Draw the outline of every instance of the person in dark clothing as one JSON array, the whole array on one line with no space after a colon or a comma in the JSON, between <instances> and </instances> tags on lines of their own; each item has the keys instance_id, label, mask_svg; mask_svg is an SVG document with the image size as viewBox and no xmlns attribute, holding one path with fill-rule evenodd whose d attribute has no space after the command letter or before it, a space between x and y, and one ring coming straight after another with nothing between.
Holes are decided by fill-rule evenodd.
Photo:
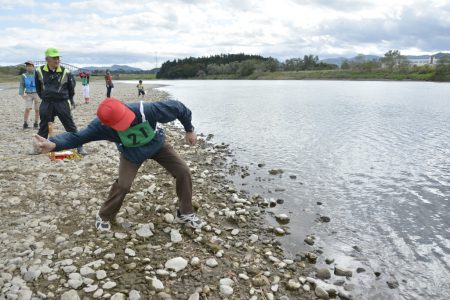
<instances>
[{"instance_id":1,"label":"person in dark clothing","mask_svg":"<svg viewBox=\"0 0 450 300\"><path fill-rule=\"evenodd\" d=\"M120 208L126 195L129 191L136 175L142 163L148 159L153 159L166 169L176 180L176 191L179 201L180 208L176 210L175 222L194 228L202 228L205 224L194 212L192 205L192 182L190 169L175 151L165 140L164 130L156 126L157 122L166 123L179 119L186 132L185 139L189 145L196 145L197 139L191 120L191 111L179 101L173 100L145 103L145 102L125 104L114 98L108 98L101 102L97 110L97 117L85 128L77 132L66 132L46 139L38 135L33 138L37 152L44 153L74 148L92 141L105 140L115 142L120 154L119 173L118 178L112 185L107 199L102 206L96 216L95 226L100 231L110 231L110 221L114 219Z\"/></svg>"},{"instance_id":2,"label":"person in dark clothing","mask_svg":"<svg viewBox=\"0 0 450 300\"><path fill-rule=\"evenodd\" d=\"M68 99L72 105L72 108L75 108L74 96L75 80L72 74L66 69L60 65L60 54L58 50L54 48L48 48L45 52L46 64L37 68L35 78L36 92L42 101L40 105L40 121L38 135L47 138L49 129L47 124L54 121L55 116L57 116L67 132L77 132L77 128L73 120ZM76 149L80 155L87 155L86 151L81 146Z\"/></svg>"},{"instance_id":3,"label":"person in dark clothing","mask_svg":"<svg viewBox=\"0 0 450 300\"><path fill-rule=\"evenodd\" d=\"M111 91L113 87L114 89L114 85L112 81L112 76L110 72L108 71L107 70L105 77L105 82L107 90L107 98L111 97Z\"/></svg>"}]
</instances>

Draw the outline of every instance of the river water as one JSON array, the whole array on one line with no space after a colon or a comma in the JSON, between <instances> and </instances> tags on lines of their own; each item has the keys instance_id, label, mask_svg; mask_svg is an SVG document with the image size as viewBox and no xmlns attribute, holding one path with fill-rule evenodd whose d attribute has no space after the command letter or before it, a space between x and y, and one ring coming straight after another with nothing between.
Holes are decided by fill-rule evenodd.
<instances>
[{"instance_id":1,"label":"river water","mask_svg":"<svg viewBox=\"0 0 450 300\"><path fill-rule=\"evenodd\" d=\"M314 249L302 242L307 234L314 234L316 238L315 248L323 251L317 266L326 266L322 258L333 258L336 264L352 269L354 276L345 283L357 299L448 299L450 295L450 217L449 213L450 181L450 83L366 81L197 81L149 81L144 83L168 84L161 88L183 102L193 111L193 123L197 131L214 135L213 142L229 144L234 151L238 164L248 167L251 176L235 181L245 189L268 198L283 199L285 203L269 210L272 214L285 213L291 217L290 228L291 234L281 239L286 252L293 255ZM270 169L282 169L285 173L275 176L269 175ZM327 223L317 222L318 216L327 216L332 220ZM399 287L390 289L386 281L398 282ZM365 272L355 273L356 268L363 268ZM331 283L343 278L332 277Z\"/></svg>"}]
</instances>

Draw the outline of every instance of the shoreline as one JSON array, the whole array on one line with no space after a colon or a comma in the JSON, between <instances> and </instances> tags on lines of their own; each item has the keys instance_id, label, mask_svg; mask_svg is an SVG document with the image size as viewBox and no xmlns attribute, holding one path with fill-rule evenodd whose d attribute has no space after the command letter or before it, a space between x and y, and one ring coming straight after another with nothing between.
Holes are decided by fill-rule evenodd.
<instances>
[{"instance_id":1,"label":"shoreline","mask_svg":"<svg viewBox=\"0 0 450 300\"><path fill-rule=\"evenodd\" d=\"M198 213L209 225L203 230L192 231L169 222L174 211L176 198L173 179L153 161L143 164L119 214L119 224L114 226L111 233L101 234L94 229L94 217L117 173L118 153L113 144L105 141L85 144L89 155L80 160L51 162L45 155L35 156L25 155L31 144L31 135L36 131L21 129L22 102L12 86L0 93L1 106L6 114L4 127L14 134L3 134L6 143L0 150L2 154L0 180L4 188L0 189L1 199L9 199L0 205L5 213L0 224L0 243L2 247L0 258L0 295L21 295L25 300L33 296L53 298L57 296L92 297L110 297L114 299L158 297L164 299L204 299L208 298L251 299L262 297L269 299L315 299L314 290L319 293L326 289L338 293L337 288L307 277L313 267L303 256L292 260L285 257L273 228L264 222L264 199L240 194L226 177L226 158L232 154L226 145L214 145L201 138L197 147L184 146L183 134L172 126L165 125L168 140L188 163L193 173L194 194L193 201ZM78 87L75 101L79 104L73 113L77 127L82 128L93 118L97 104L103 99L105 91L103 84L94 82L91 86L92 103L83 105ZM135 87L118 83L112 94L125 102L136 101ZM168 96L163 92L151 88L145 99L149 101L156 101ZM12 96L17 98L16 105L6 105L7 100L12 101ZM57 120L55 130L62 133L62 125ZM169 265L175 262L182 264L174 269ZM341 297L350 296L340 290Z\"/></svg>"}]
</instances>

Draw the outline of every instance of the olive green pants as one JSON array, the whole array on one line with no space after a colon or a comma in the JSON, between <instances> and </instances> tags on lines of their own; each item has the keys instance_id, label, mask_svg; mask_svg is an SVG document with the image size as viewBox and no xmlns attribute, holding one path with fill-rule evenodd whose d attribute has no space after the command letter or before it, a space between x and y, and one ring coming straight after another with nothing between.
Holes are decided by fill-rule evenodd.
<instances>
[{"instance_id":1,"label":"olive green pants","mask_svg":"<svg viewBox=\"0 0 450 300\"><path fill-rule=\"evenodd\" d=\"M154 160L167 170L176 180L176 191L179 201L180 212L183 214L188 214L193 212L192 201L192 182L190 169L187 165L169 144L165 143L162 147L152 158ZM129 191L140 166L130 162L122 156L120 157L119 172L119 177L113 184L110 190L107 200L105 201L100 209L99 214L102 220L108 221L114 218L122 206L125 196Z\"/></svg>"}]
</instances>

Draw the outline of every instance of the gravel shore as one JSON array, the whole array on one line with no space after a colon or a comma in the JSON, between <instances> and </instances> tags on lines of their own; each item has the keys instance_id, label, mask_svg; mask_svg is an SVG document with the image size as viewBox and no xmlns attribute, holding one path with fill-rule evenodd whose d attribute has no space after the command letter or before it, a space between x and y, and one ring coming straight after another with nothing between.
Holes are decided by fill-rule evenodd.
<instances>
[{"instance_id":1,"label":"gravel shore","mask_svg":"<svg viewBox=\"0 0 450 300\"><path fill-rule=\"evenodd\" d=\"M17 94L17 84L9 84L0 93L1 124L0 169L0 299L90 299L94 298L127 299L315 299L339 295L342 299L350 298L345 292L316 278L307 277L315 256L286 259L277 239L277 234L283 234L289 220L279 215L279 227L270 227L262 218L268 201L256 195L249 196L238 192L228 179L230 150L226 145L215 145L208 142L206 137L201 137L197 146L191 148L184 143L184 134L172 124L165 124L167 139L187 162L193 173L194 196L193 201L198 214L209 224L201 230L193 230L172 223L176 202L174 181L165 170L153 161L147 161L141 168L110 233L98 233L94 227L94 217L117 175L119 156L114 144L106 141L90 143L84 146L89 155L80 159L51 161L47 155L27 155L31 148L31 137L37 130L22 130L23 101ZM106 90L102 82L92 82L91 87L92 102L84 105L79 85L75 99L78 105L73 112L76 125L81 129L94 118L97 105L104 97ZM112 95L127 103L137 101L135 86L117 83ZM166 93L150 88L144 101L158 101L167 97ZM55 132L63 132L62 124L56 120Z\"/></svg>"}]
</instances>

